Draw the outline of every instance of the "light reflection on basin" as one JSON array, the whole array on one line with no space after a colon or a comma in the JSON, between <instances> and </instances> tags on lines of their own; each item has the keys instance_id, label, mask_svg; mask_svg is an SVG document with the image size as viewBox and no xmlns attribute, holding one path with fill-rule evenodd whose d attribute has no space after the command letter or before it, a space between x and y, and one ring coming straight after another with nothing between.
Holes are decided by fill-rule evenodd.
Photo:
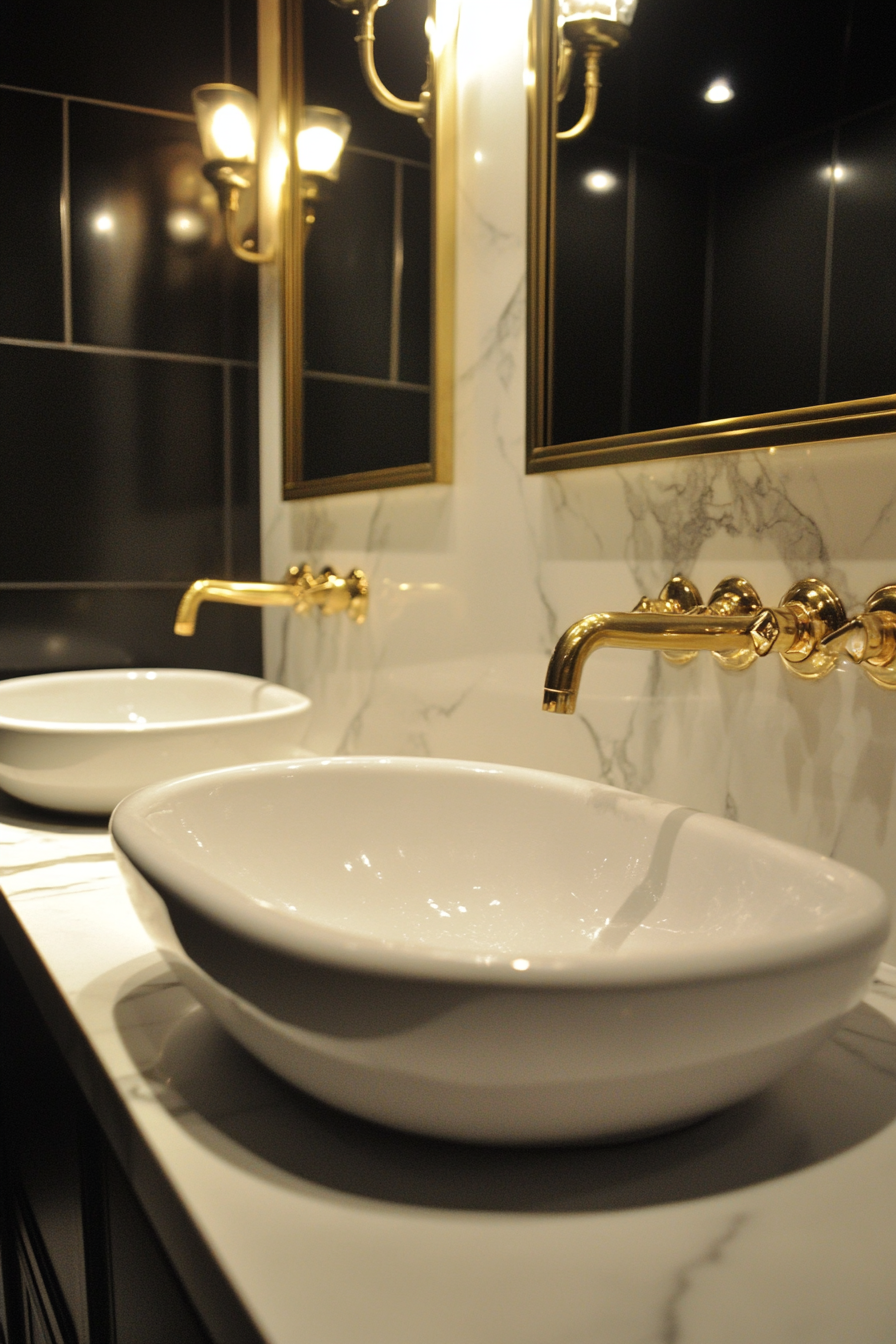
<instances>
[{"instance_id":1,"label":"light reflection on basin","mask_svg":"<svg viewBox=\"0 0 896 1344\"><path fill-rule=\"evenodd\" d=\"M112 816L113 841L136 908L160 949L190 989L249 1050L284 1077L326 1101L378 1121L441 1137L491 1142L556 1142L621 1137L680 1125L757 1092L824 1040L862 996L887 933L890 913L879 886L842 865L720 819L583 780L501 765L371 756L283 762L216 772L149 788L126 800Z\"/></svg>"}]
</instances>

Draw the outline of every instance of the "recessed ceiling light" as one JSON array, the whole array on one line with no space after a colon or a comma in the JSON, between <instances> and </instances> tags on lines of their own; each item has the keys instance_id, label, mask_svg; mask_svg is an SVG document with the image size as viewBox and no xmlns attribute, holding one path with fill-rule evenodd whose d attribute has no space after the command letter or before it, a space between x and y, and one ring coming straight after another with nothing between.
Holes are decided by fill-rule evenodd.
<instances>
[{"instance_id":1,"label":"recessed ceiling light","mask_svg":"<svg viewBox=\"0 0 896 1344\"><path fill-rule=\"evenodd\" d=\"M93 220L93 228L96 233L111 233L114 229L114 219L110 214L103 212L95 216Z\"/></svg>"},{"instance_id":2,"label":"recessed ceiling light","mask_svg":"<svg viewBox=\"0 0 896 1344\"><path fill-rule=\"evenodd\" d=\"M704 92L703 97L707 103L720 104L731 101L734 97L734 92L728 80L724 78L718 78L712 82Z\"/></svg>"},{"instance_id":3,"label":"recessed ceiling light","mask_svg":"<svg viewBox=\"0 0 896 1344\"><path fill-rule=\"evenodd\" d=\"M587 174L584 180L588 190L597 193L610 191L617 185L617 178L611 173L605 170L596 170Z\"/></svg>"},{"instance_id":4,"label":"recessed ceiling light","mask_svg":"<svg viewBox=\"0 0 896 1344\"><path fill-rule=\"evenodd\" d=\"M842 181L846 176L846 170L842 164L836 164L834 165L827 165L823 171L823 177L827 180Z\"/></svg>"}]
</instances>

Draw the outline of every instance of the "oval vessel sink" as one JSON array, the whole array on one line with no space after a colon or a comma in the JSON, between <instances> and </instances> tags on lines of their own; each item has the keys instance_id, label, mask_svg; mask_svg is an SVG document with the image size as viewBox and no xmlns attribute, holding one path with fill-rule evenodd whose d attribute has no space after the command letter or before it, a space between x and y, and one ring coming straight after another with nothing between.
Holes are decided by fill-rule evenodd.
<instances>
[{"instance_id":1,"label":"oval vessel sink","mask_svg":"<svg viewBox=\"0 0 896 1344\"><path fill-rule=\"evenodd\" d=\"M300 742L309 700L297 692L253 677L216 671L172 669L118 669L28 676L0 682L0 786L17 797L40 806L87 813L109 813L122 798L145 785L186 773L282 757Z\"/></svg>"},{"instance_id":2,"label":"oval vessel sink","mask_svg":"<svg viewBox=\"0 0 896 1344\"><path fill-rule=\"evenodd\" d=\"M328 758L241 767L143 789L120 805L111 821L112 839L136 909L163 954L192 991L243 1045L278 1073L321 1099L379 1122L444 1138L504 1143L604 1140L678 1126L757 1092L819 1044L863 995L889 927L888 903L874 881L830 860L723 820L584 780L507 766L407 758Z\"/></svg>"}]
</instances>

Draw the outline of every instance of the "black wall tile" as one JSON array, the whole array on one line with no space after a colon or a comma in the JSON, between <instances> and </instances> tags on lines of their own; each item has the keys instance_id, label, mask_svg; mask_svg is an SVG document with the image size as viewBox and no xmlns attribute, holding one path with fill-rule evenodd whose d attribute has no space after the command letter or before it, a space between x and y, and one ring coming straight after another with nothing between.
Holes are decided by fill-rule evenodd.
<instances>
[{"instance_id":1,"label":"black wall tile","mask_svg":"<svg viewBox=\"0 0 896 1344\"><path fill-rule=\"evenodd\" d=\"M613 144L575 140L561 145L558 153L555 322L553 373L554 397L552 442L561 443L619 433L621 426L621 392L623 365L628 152ZM617 179L612 191L592 192L585 185L585 176L592 170L604 170Z\"/></svg>"},{"instance_id":2,"label":"black wall tile","mask_svg":"<svg viewBox=\"0 0 896 1344\"><path fill-rule=\"evenodd\" d=\"M228 81L257 93L257 8L255 0L229 0L225 11L229 21L230 55L231 68ZM215 82L209 78L201 82Z\"/></svg>"},{"instance_id":3,"label":"black wall tile","mask_svg":"<svg viewBox=\"0 0 896 1344\"><path fill-rule=\"evenodd\" d=\"M710 419L816 404L818 400L829 184L823 173L830 160L831 136L814 137L718 176L709 412Z\"/></svg>"},{"instance_id":4,"label":"black wall tile","mask_svg":"<svg viewBox=\"0 0 896 1344\"><path fill-rule=\"evenodd\" d=\"M429 393L353 384L305 377L304 384L303 477L310 480L382 468L417 464L429 461Z\"/></svg>"},{"instance_id":5,"label":"black wall tile","mask_svg":"<svg viewBox=\"0 0 896 1344\"><path fill-rule=\"evenodd\" d=\"M305 250L305 362L308 369L388 379L389 371L393 262L394 164L388 160L346 152L342 161L340 180L333 184L328 198L320 204Z\"/></svg>"},{"instance_id":6,"label":"black wall tile","mask_svg":"<svg viewBox=\"0 0 896 1344\"><path fill-rule=\"evenodd\" d=\"M4 455L16 468L7 470L0 502L0 579L18 581L100 579L191 579L219 569L223 561L222 503L222 376L220 367L176 361L97 355L26 347L0 346Z\"/></svg>"},{"instance_id":7,"label":"black wall tile","mask_svg":"<svg viewBox=\"0 0 896 1344\"><path fill-rule=\"evenodd\" d=\"M837 401L885 394L896 390L896 109L889 107L844 125L838 153L845 177L837 183L832 278L830 335L827 401Z\"/></svg>"},{"instance_id":8,"label":"black wall tile","mask_svg":"<svg viewBox=\"0 0 896 1344\"><path fill-rule=\"evenodd\" d=\"M180 594L179 590L125 589L101 590L0 590L0 677L108 666L158 666L212 668L261 675L261 623L259 610L208 603L201 608L194 637L176 637L172 628Z\"/></svg>"},{"instance_id":9,"label":"black wall tile","mask_svg":"<svg viewBox=\"0 0 896 1344\"><path fill-rule=\"evenodd\" d=\"M430 381L430 333L431 293L430 266L431 233L430 226L431 204L431 173L427 170L404 166L403 172L403 270L400 329L400 378L405 381L428 385Z\"/></svg>"},{"instance_id":10,"label":"black wall tile","mask_svg":"<svg viewBox=\"0 0 896 1344\"><path fill-rule=\"evenodd\" d=\"M154 108L191 112L190 92L198 84L224 79L224 0L143 0L93 0L79 5L61 0L5 0L3 15L3 39L0 43L0 83Z\"/></svg>"},{"instance_id":11,"label":"black wall tile","mask_svg":"<svg viewBox=\"0 0 896 1344\"><path fill-rule=\"evenodd\" d=\"M358 20L348 11L340 11L326 0L304 0L303 16L304 26L305 103L338 108L353 121L350 144L427 163L430 158L430 142L414 119L388 111L372 97L361 72L355 38ZM398 97L417 101L426 72L426 42L424 26L427 15L427 0L393 0L376 14L375 56L378 69L385 83Z\"/></svg>"},{"instance_id":12,"label":"black wall tile","mask_svg":"<svg viewBox=\"0 0 896 1344\"><path fill-rule=\"evenodd\" d=\"M637 174L633 316L633 358L629 430L634 431L692 423L700 419L700 402L704 288L709 197L708 173L703 168L642 152L637 157Z\"/></svg>"},{"instance_id":13,"label":"black wall tile","mask_svg":"<svg viewBox=\"0 0 896 1344\"><path fill-rule=\"evenodd\" d=\"M70 110L73 313L75 341L84 343L254 360L257 349L257 272L232 256L225 242L216 194L201 174L202 159L194 125L169 118L73 103Z\"/></svg>"},{"instance_id":14,"label":"black wall tile","mask_svg":"<svg viewBox=\"0 0 896 1344\"><path fill-rule=\"evenodd\" d=\"M233 578L250 581L264 577L274 579L280 576L261 576L260 571L260 521L258 415L258 375L256 370L236 367L230 370L232 563Z\"/></svg>"},{"instance_id":15,"label":"black wall tile","mask_svg":"<svg viewBox=\"0 0 896 1344\"><path fill-rule=\"evenodd\" d=\"M4 204L0 216L0 332L3 336L60 341L64 338L60 205L62 170L62 104L60 100L0 90L0 179L5 183Z\"/></svg>"}]
</instances>

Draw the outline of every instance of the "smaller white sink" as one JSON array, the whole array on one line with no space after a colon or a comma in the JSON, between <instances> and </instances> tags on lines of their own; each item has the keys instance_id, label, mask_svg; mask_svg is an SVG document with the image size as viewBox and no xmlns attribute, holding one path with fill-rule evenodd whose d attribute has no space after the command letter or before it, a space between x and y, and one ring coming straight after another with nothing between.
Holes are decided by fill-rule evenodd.
<instances>
[{"instance_id":1,"label":"smaller white sink","mask_svg":"<svg viewBox=\"0 0 896 1344\"><path fill-rule=\"evenodd\" d=\"M124 796L145 785L193 772L304 753L299 746L310 701L298 692L253 677L215 671L174 669L117 669L28 676L0 682L0 786L12 795L41 806L78 812L108 814Z\"/></svg>"},{"instance_id":2,"label":"smaller white sink","mask_svg":"<svg viewBox=\"0 0 896 1344\"><path fill-rule=\"evenodd\" d=\"M408 758L324 758L244 767L170 782L137 793L115 810L112 838L136 910L168 962L223 1026L272 1069L324 1100L377 1121L445 1138L510 1143L580 1141L632 1135L682 1124L757 1092L822 1042L862 997L890 926L887 900L874 881L841 865L727 821L587 781L508 766Z\"/></svg>"}]
</instances>

